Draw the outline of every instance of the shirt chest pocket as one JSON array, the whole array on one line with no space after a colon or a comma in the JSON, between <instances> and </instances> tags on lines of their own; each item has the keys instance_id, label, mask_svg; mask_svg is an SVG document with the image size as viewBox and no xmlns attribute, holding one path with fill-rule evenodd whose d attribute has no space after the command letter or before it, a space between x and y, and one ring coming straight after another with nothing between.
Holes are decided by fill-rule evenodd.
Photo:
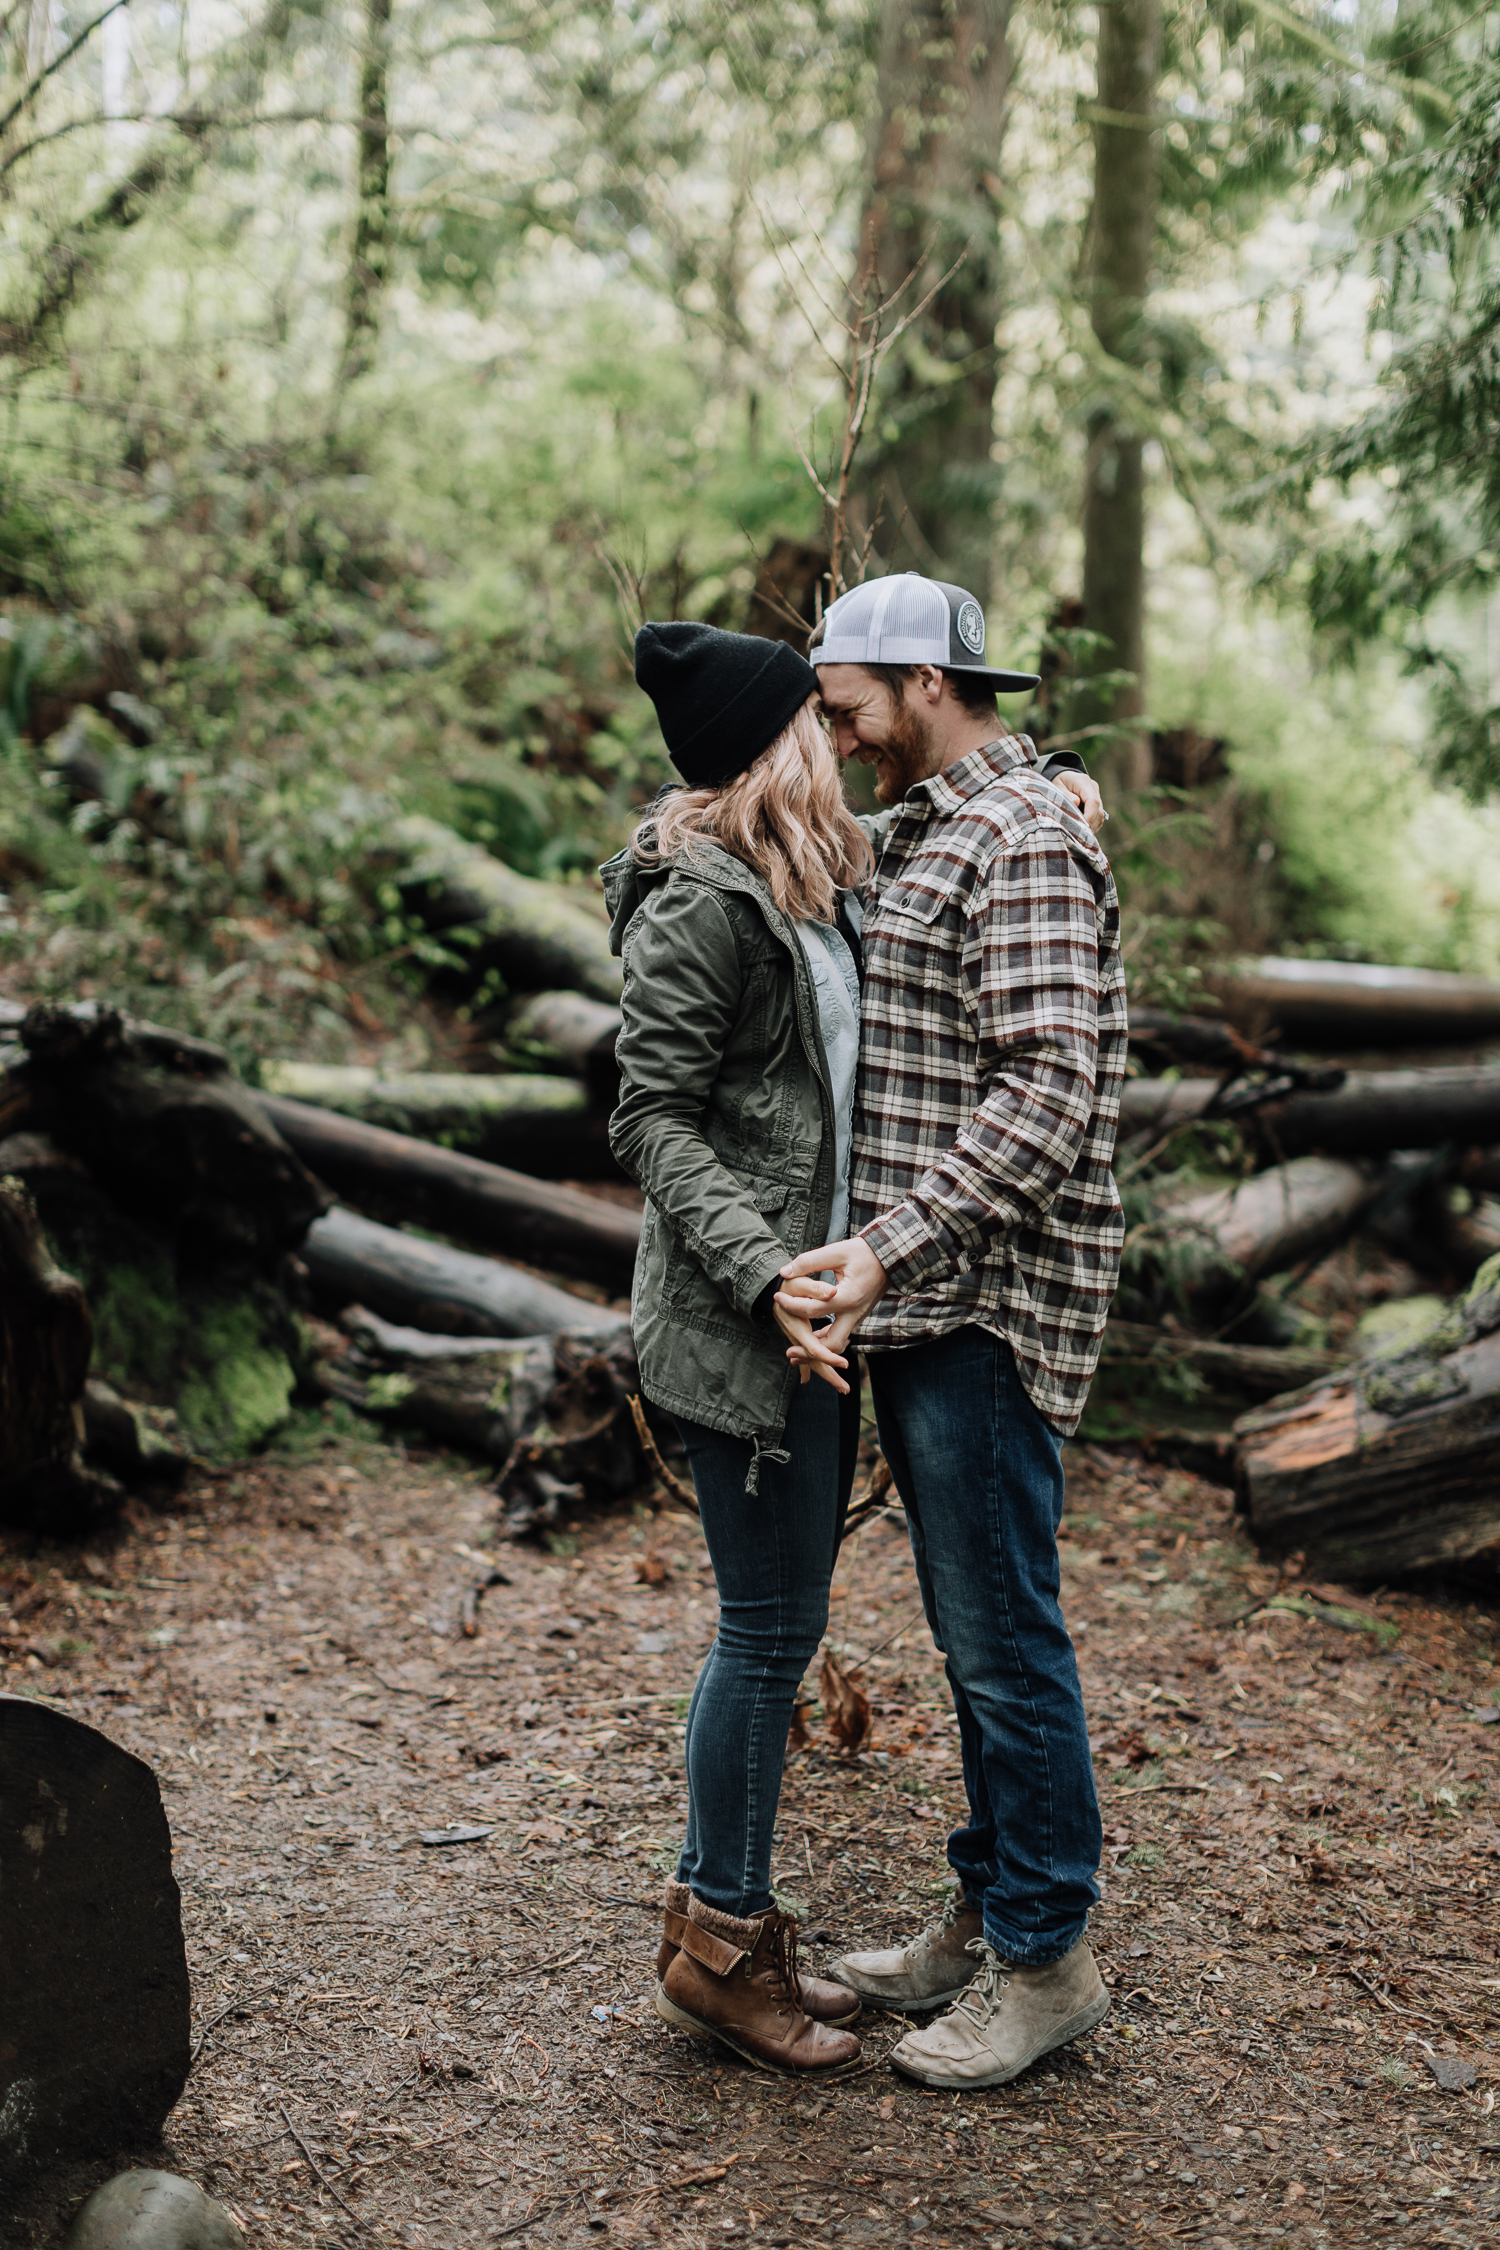
<instances>
[{"instance_id":1,"label":"shirt chest pocket","mask_svg":"<svg viewBox=\"0 0 1500 2250\"><path fill-rule=\"evenodd\" d=\"M867 917L867 933L909 938L923 930L934 931L940 925L945 908L955 903L953 891L922 875L895 879L881 894L872 917Z\"/></svg>"}]
</instances>

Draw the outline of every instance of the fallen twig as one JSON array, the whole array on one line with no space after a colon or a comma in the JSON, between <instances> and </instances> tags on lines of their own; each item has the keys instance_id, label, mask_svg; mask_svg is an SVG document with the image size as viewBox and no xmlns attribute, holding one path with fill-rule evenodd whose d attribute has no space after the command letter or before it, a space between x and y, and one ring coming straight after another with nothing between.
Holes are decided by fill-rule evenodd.
<instances>
[{"instance_id":1,"label":"fallen twig","mask_svg":"<svg viewBox=\"0 0 1500 2250\"><path fill-rule=\"evenodd\" d=\"M276 1997L274 1992L270 1991L236 1999L221 2009L203 2025L190 2057L189 2070L193 2068L211 2031L221 2022L235 2013L248 2010L259 2001Z\"/></svg>"},{"instance_id":2,"label":"fallen twig","mask_svg":"<svg viewBox=\"0 0 1500 2250\"><path fill-rule=\"evenodd\" d=\"M298 2146L318 2182L350 2217L360 2223L357 2215L320 2167L309 2146L292 2120L284 2102L279 2102L278 2106L285 2122L287 2130Z\"/></svg>"},{"instance_id":3,"label":"fallen twig","mask_svg":"<svg viewBox=\"0 0 1500 2250\"><path fill-rule=\"evenodd\" d=\"M696 1517L700 1514L695 1494L678 1479L665 1463L647 1423L641 1398L637 1393L629 1401L633 1422L647 1460L660 1484L679 1505Z\"/></svg>"}]
</instances>

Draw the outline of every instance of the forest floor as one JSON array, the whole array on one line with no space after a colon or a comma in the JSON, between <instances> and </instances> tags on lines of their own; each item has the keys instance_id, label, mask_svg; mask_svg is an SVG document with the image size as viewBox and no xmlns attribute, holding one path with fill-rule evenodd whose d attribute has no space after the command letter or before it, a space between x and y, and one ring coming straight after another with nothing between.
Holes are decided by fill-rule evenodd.
<instances>
[{"instance_id":1,"label":"forest floor","mask_svg":"<svg viewBox=\"0 0 1500 2250\"><path fill-rule=\"evenodd\" d=\"M507 1548L471 1639L457 1625L493 1524L485 1477L447 1455L403 1453L332 1416L305 1415L279 1451L84 1550L0 1541L0 1584L15 1618L4 1685L54 1699L154 1764L174 1833L194 1991L195 2064L162 2146L125 2155L197 2177L239 2216L253 2250L375 2243L419 2250L589 2241L1054 2245L1492 2245L1500 2234L1500 1724L1500 1614L1456 1595L1383 1593L1334 1623L1255 1604L1275 1588L1213 1485L1072 1448L1063 1576L1098 1753L1108 1871L1092 1934L1115 1999L1102 2027L1009 2087L957 2100L915 2088L885 2064L902 2023L867 2015L864 2073L825 2087L764 2076L660 2023L650 2008L661 1877L681 1828L681 1714L716 1614L702 1539L690 1517L626 1513L585 1525L573 1553ZM960 1803L954 1733L899 1521L881 1520L845 1546L830 1633L876 1704L874 1747L851 1761L820 1733L788 1763L777 1884L803 1908L813 1962L916 1929L942 1895L944 1834ZM110 2166L80 2167L0 2211L3 2250L40 2250ZM1474 2067L1471 2084L1443 2090L1445 2055Z\"/></svg>"}]
</instances>

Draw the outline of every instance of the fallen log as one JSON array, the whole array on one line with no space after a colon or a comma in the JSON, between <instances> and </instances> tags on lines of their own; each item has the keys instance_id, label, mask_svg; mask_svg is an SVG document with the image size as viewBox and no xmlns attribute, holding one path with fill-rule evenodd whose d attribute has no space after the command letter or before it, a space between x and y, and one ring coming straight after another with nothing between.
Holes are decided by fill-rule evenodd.
<instances>
[{"instance_id":1,"label":"fallen log","mask_svg":"<svg viewBox=\"0 0 1500 2250\"><path fill-rule=\"evenodd\" d=\"M1500 1258L1494 1258L1422 1341L1402 1353L1361 1362L1340 1376L1284 1398L1237 1422L1236 1488L1256 1534L1270 1546L1301 1551L1318 1576L1385 1581L1418 1570L1459 1566L1488 1575L1500 1566Z\"/></svg>"},{"instance_id":2,"label":"fallen log","mask_svg":"<svg viewBox=\"0 0 1500 2250\"><path fill-rule=\"evenodd\" d=\"M1251 1397L1267 1398L1330 1375L1346 1363L1347 1355L1312 1349L1247 1345L1206 1339L1148 1324L1111 1320L1106 1328L1101 1358L1104 1363L1129 1364L1154 1369L1188 1367L1210 1384L1216 1383Z\"/></svg>"},{"instance_id":3,"label":"fallen log","mask_svg":"<svg viewBox=\"0 0 1500 2250\"><path fill-rule=\"evenodd\" d=\"M531 1067L568 1073L584 1080L600 1105L610 1110L617 1099L619 1076L614 1049L622 1024L620 1009L572 992L542 992L525 1000L505 1018L504 1037L508 1050Z\"/></svg>"},{"instance_id":4,"label":"fallen log","mask_svg":"<svg viewBox=\"0 0 1500 2250\"><path fill-rule=\"evenodd\" d=\"M172 1871L172 1844L156 1779L150 1768L80 1721L33 1697L0 1697L0 1897L5 1902L0 1955L0 2172L13 2174L67 2157L101 2155L155 2138L180 2096L189 2070L190 1995L178 1890Z\"/></svg>"},{"instance_id":5,"label":"fallen log","mask_svg":"<svg viewBox=\"0 0 1500 2250\"><path fill-rule=\"evenodd\" d=\"M206 1267L227 1258L262 1261L295 1245L329 1199L267 1120L218 1047L87 1005L30 1009L19 1030L26 1058L0 1085L0 1134L32 1123L82 1162L119 1205L169 1230L185 1258Z\"/></svg>"},{"instance_id":6,"label":"fallen log","mask_svg":"<svg viewBox=\"0 0 1500 2250\"><path fill-rule=\"evenodd\" d=\"M378 1419L411 1424L447 1443L503 1464L556 1383L556 1343L552 1334L511 1338L441 1336L387 1323L360 1306L348 1308L339 1321L352 1340L344 1356L319 1360L314 1373L327 1389L359 1411Z\"/></svg>"},{"instance_id":7,"label":"fallen log","mask_svg":"<svg viewBox=\"0 0 1500 2250\"><path fill-rule=\"evenodd\" d=\"M629 1287L640 1236L640 1214L616 1204L555 1185L543 1186L532 1177L301 1101L262 1093L258 1104L285 1141L320 1179L340 1193L394 1218L413 1220L526 1261L624 1290Z\"/></svg>"},{"instance_id":8,"label":"fallen log","mask_svg":"<svg viewBox=\"0 0 1500 2250\"><path fill-rule=\"evenodd\" d=\"M527 1337L568 1333L602 1340L629 1328L626 1314L572 1295L513 1266L406 1234L336 1206L310 1228L301 1251L315 1296L336 1310L357 1303L407 1327L454 1335Z\"/></svg>"},{"instance_id":9,"label":"fallen log","mask_svg":"<svg viewBox=\"0 0 1500 2250\"><path fill-rule=\"evenodd\" d=\"M603 1002L618 1002L622 986L621 964L610 954L606 916L590 893L521 876L481 848L429 818L412 816L395 823L390 842L399 862L394 880L403 904L437 935L462 930L473 934L465 953L465 979L476 982L489 970L496 970L511 992L576 991Z\"/></svg>"},{"instance_id":10,"label":"fallen log","mask_svg":"<svg viewBox=\"0 0 1500 2250\"><path fill-rule=\"evenodd\" d=\"M1325 1254L1349 1235L1383 1191L1384 1177L1376 1165L1303 1156L1231 1187L1203 1190L1168 1201L1142 1231L1171 1290L1190 1303L1201 1305L1225 1301L1244 1285Z\"/></svg>"},{"instance_id":11,"label":"fallen log","mask_svg":"<svg viewBox=\"0 0 1500 2250\"><path fill-rule=\"evenodd\" d=\"M1485 978L1413 968L1274 957L1221 965L1206 978L1235 1026L1258 1038L1272 1026L1283 1036L1331 1046L1386 1046L1425 1042L1459 1042L1500 1032L1500 984Z\"/></svg>"},{"instance_id":12,"label":"fallen log","mask_svg":"<svg viewBox=\"0 0 1500 2250\"><path fill-rule=\"evenodd\" d=\"M316 1374L328 1389L358 1410L383 1420L414 1425L437 1438L499 1463L500 1531L509 1538L553 1527L574 1507L617 1499L650 1481L630 1400L640 1381L628 1326L600 1336L443 1337L389 1324L362 1307L350 1307L340 1320L352 1340L348 1353L320 1360Z\"/></svg>"},{"instance_id":13,"label":"fallen log","mask_svg":"<svg viewBox=\"0 0 1500 2250\"><path fill-rule=\"evenodd\" d=\"M309 1064L292 1060L269 1060L260 1065L261 1088L268 1094L318 1107L412 1138L444 1143L491 1162L540 1177L621 1176L608 1147L607 1118L592 1106L587 1088L576 1079L528 1074L414 1073L388 1076L369 1066Z\"/></svg>"},{"instance_id":14,"label":"fallen log","mask_svg":"<svg viewBox=\"0 0 1500 2250\"><path fill-rule=\"evenodd\" d=\"M1268 1145L1280 1154L1379 1155L1391 1150L1486 1143L1500 1136L1500 1064L1488 1063L1383 1072L1345 1072L1335 1090L1258 1094L1254 1104L1254 1123ZM1158 1133L1205 1116L1214 1108L1221 1081L1197 1077L1189 1079L1127 1079L1122 1090L1120 1134ZM1219 1105L1221 1114L1236 1113L1233 1088L1228 1103Z\"/></svg>"}]
</instances>

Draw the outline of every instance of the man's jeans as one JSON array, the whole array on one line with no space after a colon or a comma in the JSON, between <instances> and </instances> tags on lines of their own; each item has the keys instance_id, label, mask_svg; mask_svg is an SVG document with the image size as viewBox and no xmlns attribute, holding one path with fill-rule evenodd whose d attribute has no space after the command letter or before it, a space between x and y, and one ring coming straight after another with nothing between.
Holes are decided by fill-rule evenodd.
<instances>
[{"instance_id":1,"label":"man's jeans","mask_svg":"<svg viewBox=\"0 0 1500 2250\"><path fill-rule=\"evenodd\" d=\"M781 1448L787 1459L761 1454L758 1494L745 1493L752 1444L679 1417L677 1424L691 1467L720 1601L719 1631L698 1678L687 1719L688 1826L677 1874L704 1904L742 1918L769 1907L772 1844L788 1733L797 1690L827 1626L829 1589L856 1462L859 1422L857 1362L850 1353L851 1391L845 1400L816 1377L795 1392Z\"/></svg>"},{"instance_id":2,"label":"man's jeans","mask_svg":"<svg viewBox=\"0 0 1500 2250\"><path fill-rule=\"evenodd\" d=\"M1065 1497L1059 1440L1031 1402L1007 1344L974 1325L929 1342L872 1352L867 1358L881 1446L905 1505L927 1620L945 1660L958 1717L969 1822L950 1836L947 1856L971 1902L982 1906L985 1937L998 1954L1020 1965L1042 1965L1062 1957L1084 1933L1102 1847L1102 1833L1075 1656L1061 1616L1056 1536Z\"/></svg>"}]
</instances>

